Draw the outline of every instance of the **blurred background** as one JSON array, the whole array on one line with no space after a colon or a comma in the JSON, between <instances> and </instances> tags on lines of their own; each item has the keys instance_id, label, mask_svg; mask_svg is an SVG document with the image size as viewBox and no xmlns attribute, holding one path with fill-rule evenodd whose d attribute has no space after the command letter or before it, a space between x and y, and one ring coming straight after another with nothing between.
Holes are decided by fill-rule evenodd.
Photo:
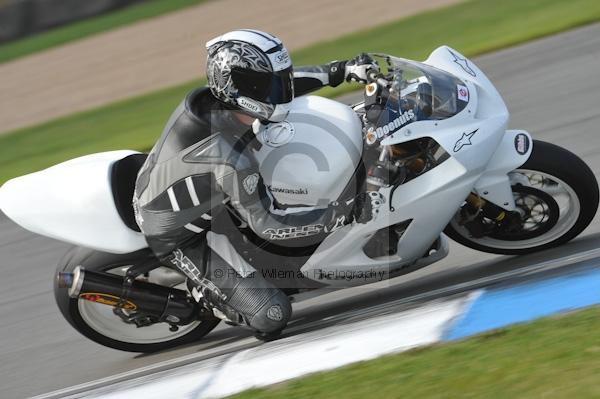
<instances>
[{"instance_id":1,"label":"blurred background","mask_svg":"<svg viewBox=\"0 0 600 399\"><path fill-rule=\"evenodd\" d=\"M0 43L6 42L65 25L72 22L99 15L145 0L99 0L89 1L67 0L2 0L0 4Z\"/></svg>"},{"instance_id":2,"label":"blurred background","mask_svg":"<svg viewBox=\"0 0 600 399\"><path fill-rule=\"evenodd\" d=\"M600 123L600 80L597 75L600 58L600 1L596 0L394 0L0 0L0 182L85 154L116 149L149 150L156 140L170 113L189 90L204 84L205 41L235 28L256 28L279 36L290 51L294 65L320 64L339 59L348 59L363 51L382 52L422 60L439 45L448 44L474 60L498 87L507 102L512 118L510 127L529 130L534 137L558 144L580 155L598 175L600 168L600 142L597 127ZM250 345L247 336L218 330L203 344L156 355L137 356L100 347L77 334L61 317L52 298L53 267L68 246L28 233L0 215L0 257L3 268L0 289L0 397L13 398L34 395L179 358L198 356L212 350L234 351ZM600 226L597 218L581 240L551 252L515 259L478 253L453 244L450 258L398 280L415 291L428 292L433 277L439 284L460 279L467 281L481 276L589 251L600 246ZM586 353L552 375L534 367L541 357L524 364L541 378L571 387L563 397L600 397L600 390L580 392L576 388L589 386L598 372L598 346ZM473 376L456 375L456 380L440 388L438 397L460 397L460 388L474 379L482 365L475 359L465 359L465 368L454 368L452 352L443 370L470 370ZM483 397L512 385L502 378L510 373L510 358L505 366L489 372L490 379L481 382ZM387 298L374 293L367 302L347 302L342 306L306 316L310 321L335 315L357 306L381 305ZM324 89L318 94L329 97L356 96L357 85L342 85L335 89ZM584 338L598 314L584 317L578 332ZM396 299L409 294L406 288L390 288L385 292ZM433 376L407 391L409 397L433 380ZM417 374L427 377L428 365L444 357L432 357ZM583 369L587 384L571 384ZM545 361L569 356L569 348ZM541 384L533 382L530 397L543 394L534 389ZM531 333L531 345L535 345L537 331ZM568 343L567 335L555 339ZM370 389L363 398L378 392Z\"/></svg>"},{"instance_id":3,"label":"blurred background","mask_svg":"<svg viewBox=\"0 0 600 399\"><path fill-rule=\"evenodd\" d=\"M434 0L426 1L406 0L390 1L334 0L307 1L229 0L101 0L87 1L65 0L0 0L0 181L49 166L60 161L91 152L119 148L146 150L153 144L171 110L190 89L203 84L205 57L204 43L218 34L240 27L255 28L279 35L290 51L295 65L320 64L336 59L347 59L363 51L381 51L409 58L424 59L437 45L448 44L470 57L593 22L598 19L599 1L577 0L567 3L554 0L507 0L500 3L487 0ZM324 89L321 95L332 96L355 90L357 86L343 85L334 90Z\"/></svg>"}]
</instances>

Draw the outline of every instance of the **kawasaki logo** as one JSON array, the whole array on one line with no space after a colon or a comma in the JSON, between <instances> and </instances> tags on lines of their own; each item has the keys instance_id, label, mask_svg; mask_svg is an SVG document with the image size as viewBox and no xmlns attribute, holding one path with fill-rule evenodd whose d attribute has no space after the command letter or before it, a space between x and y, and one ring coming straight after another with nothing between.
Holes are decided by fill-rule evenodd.
<instances>
[{"instance_id":1,"label":"kawasaki logo","mask_svg":"<svg viewBox=\"0 0 600 399\"><path fill-rule=\"evenodd\" d=\"M288 194L303 195L308 195L308 189L304 188L298 189L291 189L269 186L270 191L276 193Z\"/></svg>"},{"instance_id":2,"label":"kawasaki logo","mask_svg":"<svg viewBox=\"0 0 600 399\"><path fill-rule=\"evenodd\" d=\"M415 115L412 109L405 112L397 118L387 124L376 129L376 136L380 139L389 135L393 133L398 130L409 122L414 119Z\"/></svg>"}]
</instances>

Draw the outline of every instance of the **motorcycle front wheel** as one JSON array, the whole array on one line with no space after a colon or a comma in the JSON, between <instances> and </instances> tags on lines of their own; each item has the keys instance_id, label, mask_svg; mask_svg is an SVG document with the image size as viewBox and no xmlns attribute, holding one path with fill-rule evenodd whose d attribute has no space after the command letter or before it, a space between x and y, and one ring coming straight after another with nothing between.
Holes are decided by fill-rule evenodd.
<instances>
[{"instance_id":1,"label":"motorcycle front wheel","mask_svg":"<svg viewBox=\"0 0 600 399\"><path fill-rule=\"evenodd\" d=\"M525 164L509 174L519 221L506 230L494 225L494 221L480 217L481 229L485 234L473 234L464 223L464 217L459 210L445 229L445 233L456 242L479 251L500 254L517 255L535 252L560 245L579 235L591 222L598 208L599 196L598 184L592 170L576 155L558 146L542 141L534 140L532 154Z\"/></svg>"},{"instance_id":2,"label":"motorcycle front wheel","mask_svg":"<svg viewBox=\"0 0 600 399\"><path fill-rule=\"evenodd\" d=\"M87 270L124 276L128 268L142 259L152 256L149 250L143 250L123 255L111 254L80 247L74 247L67 252L58 264L55 281L54 291L57 304L62 314L69 323L80 333L98 344L122 351L150 353L198 341L216 327L220 319L198 320L186 325L180 326L177 331L172 331L168 323L158 323L138 328L135 324L126 323L113 311L114 307L82 299L69 297L67 289L58 287L58 272L72 272L78 265ZM175 271L164 267L160 267L149 272L144 278L153 283L171 287L186 289L183 276Z\"/></svg>"}]
</instances>

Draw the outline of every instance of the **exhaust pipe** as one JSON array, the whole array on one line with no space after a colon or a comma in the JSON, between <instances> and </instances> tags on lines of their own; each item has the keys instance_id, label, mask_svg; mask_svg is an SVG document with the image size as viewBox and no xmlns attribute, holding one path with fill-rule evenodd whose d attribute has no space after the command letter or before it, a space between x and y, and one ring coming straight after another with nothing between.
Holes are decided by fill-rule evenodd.
<instances>
[{"instance_id":1,"label":"exhaust pipe","mask_svg":"<svg viewBox=\"0 0 600 399\"><path fill-rule=\"evenodd\" d=\"M58 276L58 287L68 289L69 297L82 299L145 314L158 320L176 324L186 324L197 319L200 310L198 305L193 299L189 297L186 291L162 286L157 284L134 280L130 287L124 286L124 280L122 276L88 271L79 266L74 269L73 273L60 272Z\"/></svg>"}]
</instances>

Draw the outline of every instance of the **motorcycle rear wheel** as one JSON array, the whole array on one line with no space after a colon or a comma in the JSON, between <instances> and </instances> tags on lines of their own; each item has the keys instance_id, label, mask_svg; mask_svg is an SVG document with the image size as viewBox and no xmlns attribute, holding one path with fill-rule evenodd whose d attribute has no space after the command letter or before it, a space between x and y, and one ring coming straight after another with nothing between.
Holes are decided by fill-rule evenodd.
<instances>
[{"instance_id":1,"label":"motorcycle rear wheel","mask_svg":"<svg viewBox=\"0 0 600 399\"><path fill-rule=\"evenodd\" d=\"M445 233L456 242L478 251L509 255L520 255L539 251L563 244L580 234L591 222L597 211L599 199L598 183L591 169L576 155L556 145L534 139L532 154L527 162L510 174L517 209L522 215L523 228L521 233L509 234L491 234L475 238L461 222L460 209L445 229ZM535 223L541 224L536 228ZM544 222L548 226L541 226Z\"/></svg>"},{"instance_id":2,"label":"motorcycle rear wheel","mask_svg":"<svg viewBox=\"0 0 600 399\"><path fill-rule=\"evenodd\" d=\"M87 270L123 275L131 265L145 258L152 256L149 250L141 250L133 253L120 255L106 253L80 247L73 247L63 257L57 267L54 289L55 299L60 311L65 318L79 333L101 345L122 351L148 353L159 351L198 341L215 328L220 319L198 320L184 326L180 326L178 331L170 331L168 323L158 323L144 327L138 327L134 324L127 324L118 316L113 313L113 307L77 298L70 298L66 288L58 288L58 272L72 272L75 267L80 266ZM148 278L152 282L170 286L175 286L183 282L183 278L177 272L164 268L160 268L150 272Z\"/></svg>"}]
</instances>

